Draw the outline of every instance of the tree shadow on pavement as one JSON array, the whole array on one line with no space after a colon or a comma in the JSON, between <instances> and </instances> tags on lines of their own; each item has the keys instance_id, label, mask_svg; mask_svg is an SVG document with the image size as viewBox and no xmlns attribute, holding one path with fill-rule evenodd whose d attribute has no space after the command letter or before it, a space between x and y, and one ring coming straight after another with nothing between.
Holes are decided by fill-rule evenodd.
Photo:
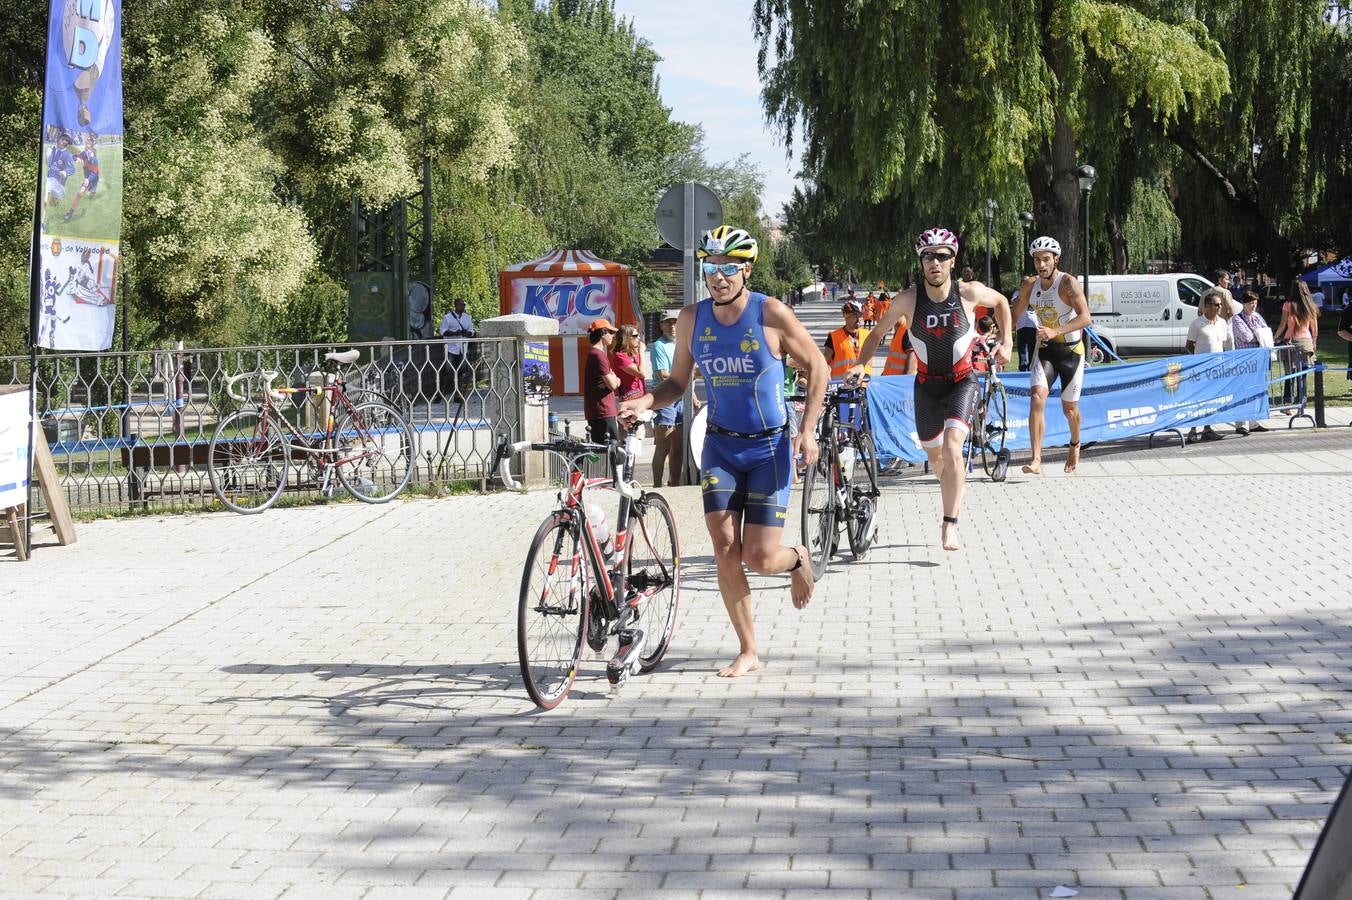
<instances>
[{"instance_id":1,"label":"tree shadow on pavement","mask_svg":"<svg viewBox=\"0 0 1352 900\"><path fill-rule=\"evenodd\" d=\"M1174 621L1096 621L1021 634L936 640L927 632L867 630L837 656L823 646L780 653L763 673L730 682L675 666L640 679L607 703L571 702L546 715L527 715L513 666L236 665L232 674L295 677L297 690L217 697L224 718L236 710L310 728L303 741L278 737L272 744L139 745L54 741L16 729L3 734L0 794L18 798L62 782L129 770L165 778L365 791L436 790L436 804L468 807L467 821L490 821L496 846L537 837L628 838L656 852L649 863L659 871L689 870L680 883L687 888L727 887L705 853L672 853L676 834L729 841L767 837L797 840L830 856L830 869L862 866L861 885L903 888L914 873L932 869L1004 872L1005 883L1030 889L1059 882L1112 892L1154 877L1144 887L1293 885L1352 756L1336 729L1347 729L1347 684L1352 683L1352 627L1337 612L1308 611L1256 619L1186 616ZM804 886L803 873L787 869L758 873L752 886L774 889ZM478 692L487 702L452 709L436 701Z\"/></svg>"},{"instance_id":2,"label":"tree shadow on pavement","mask_svg":"<svg viewBox=\"0 0 1352 900\"><path fill-rule=\"evenodd\" d=\"M337 681L356 684L352 688L335 692L314 691L273 696L243 695L220 697L209 702L214 704L271 703L280 701L323 709L331 716L349 716L366 707L397 707L418 710L446 710L445 699L464 695L481 696L489 692L505 693L520 687L519 669L516 664L486 663L479 665L407 666L321 663L277 665L259 664L238 664L223 667L221 671L232 674L268 676L298 676L297 681L313 678L321 682Z\"/></svg>"}]
</instances>

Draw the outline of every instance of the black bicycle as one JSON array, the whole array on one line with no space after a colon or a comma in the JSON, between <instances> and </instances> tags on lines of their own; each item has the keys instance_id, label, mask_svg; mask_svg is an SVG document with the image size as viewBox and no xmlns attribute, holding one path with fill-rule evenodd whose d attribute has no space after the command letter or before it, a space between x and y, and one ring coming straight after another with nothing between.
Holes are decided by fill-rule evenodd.
<instances>
[{"instance_id":1,"label":"black bicycle","mask_svg":"<svg viewBox=\"0 0 1352 900\"><path fill-rule=\"evenodd\" d=\"M974 351L974 361L985 363L985 372L979 374L979 395L969 420L969 432L965 453L966 471L973 472L978 454L985 474L995 482L1002 482L1006 479L1010 457L1006 444L1008 429L1008 410L1006 389L999 376L1000 367L994 357L989 339L978 341Z\"/></svg>"},{"instance_id":2,"label":"black bicycle","mask_svg":"<svg viewBox=\"0 0 1352 900\"><path fill-rule=\"evenodd\" d=\"M801 512L803 544L808 548L814 578L820 578L826 573L831 557L838 549L840 532L844 531L854 559L862 559L872 544L877 530L876 514L879 495L879 464L874 441L868 426L867 393L864 382L848 381L829 386L817 431L820 453L817 463L808 467L804 475Z\"/></svg>"}]
</instances>

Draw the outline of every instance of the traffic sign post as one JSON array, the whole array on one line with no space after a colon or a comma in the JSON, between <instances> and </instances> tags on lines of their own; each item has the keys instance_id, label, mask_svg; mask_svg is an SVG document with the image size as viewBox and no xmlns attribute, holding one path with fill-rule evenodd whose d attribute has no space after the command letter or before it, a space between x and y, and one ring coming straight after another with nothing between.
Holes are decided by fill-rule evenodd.
<instances>
[{"instance_id":1,"label":"traffic sign post","mask_svg":"<svg viewBox=\"0 0 1352 900\"><path fill-rule=\"evenodd\" d=\"M700 233L722 225L723 211L721 201L707 186L692 182L687 182L682 185L674 185L665 192L657 207L656 222L660 235L670 244L683 252L684 306L691 306L698 302L700 282L695 253ZM693 378L686 388L683 403L685 426L682 439L686 473L696 473L699 468L690 451L691 426L693 417Z\"/></svg>"}]
</instances>

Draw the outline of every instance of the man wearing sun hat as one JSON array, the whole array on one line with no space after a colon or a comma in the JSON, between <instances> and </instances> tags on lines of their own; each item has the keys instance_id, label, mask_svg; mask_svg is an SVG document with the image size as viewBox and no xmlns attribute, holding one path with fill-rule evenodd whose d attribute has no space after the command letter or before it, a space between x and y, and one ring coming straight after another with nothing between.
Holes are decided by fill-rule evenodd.
<instances>
[{"instance_id":1,"label":"man wearing sun hat","mask_svg":"<svg viewBox=\"0 0 1352 900\"><path fill-rule=\"evenodd\" d=\"M593 442L603 443L612 438L619 441L619 431L616 419L617 409L616 391L620 383L619 376L612 371L610 352L618 329L607 319L601 318L592 322L588 331L591 346L586 360L583 383L584 403L584 414L589 427L589 437Z\"/></svg>"}]
</instances>

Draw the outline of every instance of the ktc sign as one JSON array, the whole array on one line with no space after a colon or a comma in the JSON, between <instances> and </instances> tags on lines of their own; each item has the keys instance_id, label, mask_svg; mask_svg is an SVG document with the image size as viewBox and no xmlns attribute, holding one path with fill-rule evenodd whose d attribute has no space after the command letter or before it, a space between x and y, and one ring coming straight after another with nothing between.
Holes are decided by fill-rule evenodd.
<instances>
[{"instance_id":1,"label":"ktc sign","mask_svg":"<svg viewBox=\"0 0 1352 900\"><path fill-rule=\"evenodd\" d=\"M617 317L617 278L612 276L561 275L553 277L529 278L514 278L511 282L511 312L540 316L558 320L561 334L584 334L591 322L598 318L607 318L614 322Z\"/></svg>"}]
</instances>

